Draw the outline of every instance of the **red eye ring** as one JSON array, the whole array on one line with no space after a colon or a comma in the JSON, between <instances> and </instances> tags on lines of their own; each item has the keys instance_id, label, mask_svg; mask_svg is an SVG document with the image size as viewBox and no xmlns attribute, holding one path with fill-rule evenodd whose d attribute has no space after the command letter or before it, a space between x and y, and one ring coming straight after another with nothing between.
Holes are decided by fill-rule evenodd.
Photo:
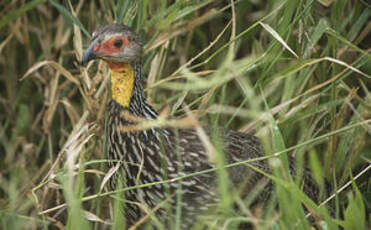
<instances>
[{"instance_id":1,"label":"red eye ring","mask_svg":"<svg viewBox=\"0 0 371 230\"><path fill-rule=\"evenodd\" d=\"M94 51L98 52L98 51L103 53L105 55L111 55L115 53L120 52L123 48L128 46L130 42L129 41L125 36L116 36L112 38L111 38L107 41L101 44L97 44L97 45L98 46L94 47Z\"/></svg>"}]
</instances>

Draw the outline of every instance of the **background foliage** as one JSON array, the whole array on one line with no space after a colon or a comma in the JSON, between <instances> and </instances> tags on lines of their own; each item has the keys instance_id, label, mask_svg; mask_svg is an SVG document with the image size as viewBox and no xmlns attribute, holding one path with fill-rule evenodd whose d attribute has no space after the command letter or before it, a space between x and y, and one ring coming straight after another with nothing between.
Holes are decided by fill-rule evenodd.
<instances>
[{"instance_id":1,"label":"background foliage","mask_svg":"<svg viewBox=\"0 0 371 230\"><path fill-rule=\"evenodd\" d=\"M276 227L283 229L310 228L299 202L301 201L322 219L315 217L316 222L324 229L370 229L371 192L370 175L371 150L370 133L371 101L370 90L371 66L370 43L371 36L370 5L367 1L326 0L305 0L221 1L201 0L109 1L5 0L0 3L0 222L1 229L72 229L77 226L82 229L121 229L124 220L120 216L120 195L105 191L102 185L107 171L104 149L104 106L109 97L107 68L101 63L90 63L86 68L79 65L82 53L89 43L90 34L97 26L113 22L125 23L135 28L143 40L144 48L143 64L146 75L146 93L151 104L166 116L183 117L185 103L203 124L216 125L255 134L261 138L265 149L276 166L274 159L283 159L288 153L295 156L301 169L304 164L311 169L318 184L323 188L325 180L329 181L340 194L333 197L335 216L331 217L326 210L308 200L295 183L281 180L279 173L272 176L278 187L276 195L267 209L248 210L248 201L239 202L241 211L232 215L227 212L220 213L211 229L235 229L239 222L248 222L260 229ZM231 199L238 202L238 197L223 193L222 200ZM231 209L229 202L221 204L222 209ZM273 208L278 201L281 208L279 213ZM348 185L344 191L342 185Z\"/></svg>"}]
</instances>

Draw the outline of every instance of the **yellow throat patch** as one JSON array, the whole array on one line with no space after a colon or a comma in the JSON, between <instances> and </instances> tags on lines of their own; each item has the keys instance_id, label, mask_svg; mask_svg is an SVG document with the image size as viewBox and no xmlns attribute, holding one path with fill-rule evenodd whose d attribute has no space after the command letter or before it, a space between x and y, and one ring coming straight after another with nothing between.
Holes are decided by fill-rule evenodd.
<instances>
[{"instance_id":1,"label":"yellow throat patch","mask_svg":"<svg viewBox=\"0 0 371 230\"><path fill-rule=\"evenodd\" d=\"M134 71L130 64L131 63L123 63L123 65L118 67L112 68L110 68L111 74L111 79L112 97L116 102L125 107L129 107L130 101L131 98L134 85Z\"/></svg>"}]
</instances>

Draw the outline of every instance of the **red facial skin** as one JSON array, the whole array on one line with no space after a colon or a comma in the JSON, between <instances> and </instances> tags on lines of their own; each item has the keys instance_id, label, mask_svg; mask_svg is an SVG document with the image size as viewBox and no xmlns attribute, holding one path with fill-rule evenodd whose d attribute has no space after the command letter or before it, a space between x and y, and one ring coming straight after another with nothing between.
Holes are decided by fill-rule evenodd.
<instances>
[{"instance_id":1,"label":"red facial skin","mask_svg":"<svg viewBox=\"0 0 371 230\"><path fill-rule=\"evenodd\" d=\"M125 47L129 45L129 43L128 39L124 36L117 36L110 39L104 43L103 44L99 44L99 43L94 46L93 49L96 52L102 53L102 57L112 55L118 52L121 52ZM114 62L106 61L109 67L109 68L114 69L121 67L122 67L123 63ZM113 43L117 40L122 40L122 44L121 47L116 47Z\"/></svg>"},{"instance_id":2,"label":"red facial skin","mask_svg":"<svg viewBox=\"0 0 371 230\"><path fill-rule=\"evenodd\" d=\"M117 62L113 62L107 61L106 62L108 66L111 70L115 70L122 69L122 67L124 67L126 63Z\"/></svg>"}]
</instances>

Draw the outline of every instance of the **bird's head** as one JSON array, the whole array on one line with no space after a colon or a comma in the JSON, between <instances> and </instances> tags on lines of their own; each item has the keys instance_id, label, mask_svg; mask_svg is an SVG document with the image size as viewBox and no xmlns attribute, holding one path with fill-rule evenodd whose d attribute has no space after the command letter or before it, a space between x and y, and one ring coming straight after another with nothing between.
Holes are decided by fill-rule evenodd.
<instances>
[{"instance_id":1,"label":"bird's head","mask_svg":"<svg viewBox=\"0 0 371 230\"><path fill-rule=\"evenodd\" d=\"M112 99L123 106L127 108L130 104L133 93L135 78L140 77L140 73L135 74L134 67L134 63L138 63L141 57L142 47L138 37L134 31L129 26L118 24L111 24L97 29L93 34L92 41L82 58L82 65L94 59L102 59L107 63L111 73L111 81Z\"/></svg>"},{"instance_id":2,"label":"bird's head","mask_svg":"<svg viewBox=\"0 0 371 230\"><path fill-rule=\"evenodd\" d=\"M112 24L105 26L101 27L94 31L92 40L90 45L84 54L82 58L82 65L94 59L100 59L104 60L108 64L111 69L124 63L132 63L140 59L142 50L142 47L138 37L134 31L129 27L125 25L117 24Z\"/></svg>"}]
</instances>

